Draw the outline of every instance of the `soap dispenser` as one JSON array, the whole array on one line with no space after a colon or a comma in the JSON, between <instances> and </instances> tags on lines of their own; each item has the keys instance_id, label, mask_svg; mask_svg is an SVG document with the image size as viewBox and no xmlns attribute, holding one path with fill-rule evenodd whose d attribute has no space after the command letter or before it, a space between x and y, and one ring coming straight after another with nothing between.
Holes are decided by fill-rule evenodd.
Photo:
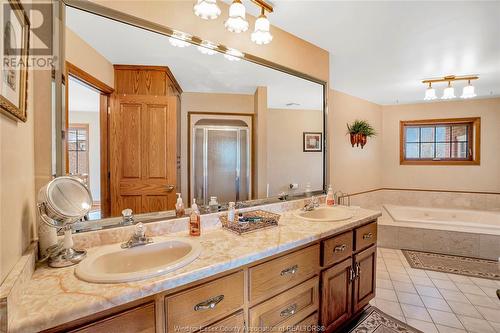
<instances>
[{"instance_id":1,"label":"soap dispenser","mask_svg":"<svg viewBox=\"0 0 500 333\"><path fill-rule=\"evenodd\" d=\"M329 185L327 194L326 199L326 205L329 206L334 206L335 204L333 189L331 185Z\"/></svg>"},{"instance_id":2,"label":"soap dispenser","mask_svg":"<svg viewBox=\"0 0 500 333\"><path fill-rule=\"evenodd\" d=\"M189 222L189 232L190 236L200 236L201 232L200 212L196 203L196 199L194 197L193 199L193 203L191 207L191 212Z\"/></svg>"},{"instance_id":3,"label":"soap dispenser","mask_svg":"<svg viewBox=\"0 0 500 333\"><path fill-rule=\"evenodd\" d=\"M176 193L177 197L177 201L175 207L176 217L180 217L184 216L185 212L185 210L183 202L181 197L181 193Z\"/></svg>"}]
</instances>

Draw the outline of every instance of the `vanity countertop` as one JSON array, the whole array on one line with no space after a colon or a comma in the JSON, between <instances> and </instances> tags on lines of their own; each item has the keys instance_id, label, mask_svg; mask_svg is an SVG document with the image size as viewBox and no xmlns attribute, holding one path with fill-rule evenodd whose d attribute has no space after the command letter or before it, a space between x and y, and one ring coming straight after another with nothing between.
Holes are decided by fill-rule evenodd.
<instances>
[{"instance_id":1,"label":"vanity countertop","mask_svg":"<svg viewBox=\"0 0 500 333\"><path fill-rule=\"evenodd\" d=\"M35 332L49 328L142 298L162 292L245 265L253 262L315 241L357 226L379 217L381 212L363 209L356 209L355 214L351 219L337 222L308 222L297 217L291 212L284 212L277 227L239 236L221 228L204 231L199 238L202 248L199 258L181 269L161 276L135 282L111 284L88 283L78 279L74 274L75 268L71 267L56 269L41 266L37 268L31 278L23 287L23 293L16 308L12 332ZM167 236L189 237L186 232L178 232ZM89 248L88 253L94 252L96 248Z\"/></svg>"}]
</instances>

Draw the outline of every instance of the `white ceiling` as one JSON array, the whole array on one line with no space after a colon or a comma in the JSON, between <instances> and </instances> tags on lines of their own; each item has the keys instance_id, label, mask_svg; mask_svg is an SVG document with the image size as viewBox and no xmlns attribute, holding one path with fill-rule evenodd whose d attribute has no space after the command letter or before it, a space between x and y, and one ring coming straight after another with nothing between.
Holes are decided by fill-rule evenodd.
<instances>
[{"instance_id":1,"label":"white ceiling","mask_svg":"<svg viewBox=\"0 0 500 333\"><path fill-rule=\"evenodd\" d=\"M167 37L68 7L66 15L66 25L88 43L113 64L148 65L159 65L168 66L179 83L184 92L240 93L245 94L254 94L257 86L268 86L268 108L274 108L323 110L323 89L321 85L246 61L229 61L220 54L210 56L201 54L194 46L183 48L174 47L169 44ZM287 106L291 102L299 105Z\"/></svg>"},{"instance_id":2,"label":"white ceiling","mask_svg":"<svg viewBox=\"0 0 500 333\"><path fill-rule=\"evenodd\" d=\"M68 88L69 112L99 112L99 93L85 84L78 80L71 77L70 76Z\"/></svg>"},{"instance_id":3,"label":"white ceiling","mask_svg":"<svg viewBox=\"0 0 500 333\"><path fill-rule=\"evenodd\" d=\"M479 74L480 78L475 84L479 97L500 96L500 1L313 1L296 1L274 0L275 12L269 15L270 22L330 52L330 79L334 89L381 104L409 103L422 101L425 87L420 81L425 78L440 77L451 74ZM438 97L442 92L443 85L438 85ZM464 84L459 83L458 95Z\"/></svg>"}]
</instances>

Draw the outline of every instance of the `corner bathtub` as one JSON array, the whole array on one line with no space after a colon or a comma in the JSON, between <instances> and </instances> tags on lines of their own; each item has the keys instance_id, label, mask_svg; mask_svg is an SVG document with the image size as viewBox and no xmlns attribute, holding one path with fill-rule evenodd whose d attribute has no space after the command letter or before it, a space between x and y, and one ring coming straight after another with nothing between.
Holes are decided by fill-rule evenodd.
<instances>
[{"instance_id":1,"label":"corner bathtub","mask_svg":"<svg viewBox=\"0 0 500 333\"><path fill-rule=\"evenodd\" d=\"M471 210L432 208L408 206L402 206L386 204L383 206L392 219L394 224L402 226L433 229L456 231L497 235L500 235L500 212Z\"/></svg>"}]
</instances>

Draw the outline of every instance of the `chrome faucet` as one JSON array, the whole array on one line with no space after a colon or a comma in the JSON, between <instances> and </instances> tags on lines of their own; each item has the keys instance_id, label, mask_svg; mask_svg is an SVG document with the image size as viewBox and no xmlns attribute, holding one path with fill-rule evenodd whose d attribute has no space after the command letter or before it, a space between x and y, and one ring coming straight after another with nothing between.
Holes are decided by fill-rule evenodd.
<instances>
[{"instance_id":1,"label":"chrome faucet","mask_svg":"<svg viewBox=\"0 0 500 333\"><path fill-rule=\"evenodd\" d=\"M135 225L135 229L133 234L130 239L126 242L121 244L121 248L125 249L127 248L131 248L139 246L142 246L153 242L152 238L148 237L147 238L145 234L144 225L140 222Z\"/></svg>"},{"instance_id":2,"label":"chrome faucet","mask_svg":"<svg viewBox=\"0 0 500 333\"><path fill-rule=\"evenodd\" d=\"M320 206L319 201L317 197L313 196L309 201L303 208L304 211L311 211Z\"/></svg>"}]
</instances>

